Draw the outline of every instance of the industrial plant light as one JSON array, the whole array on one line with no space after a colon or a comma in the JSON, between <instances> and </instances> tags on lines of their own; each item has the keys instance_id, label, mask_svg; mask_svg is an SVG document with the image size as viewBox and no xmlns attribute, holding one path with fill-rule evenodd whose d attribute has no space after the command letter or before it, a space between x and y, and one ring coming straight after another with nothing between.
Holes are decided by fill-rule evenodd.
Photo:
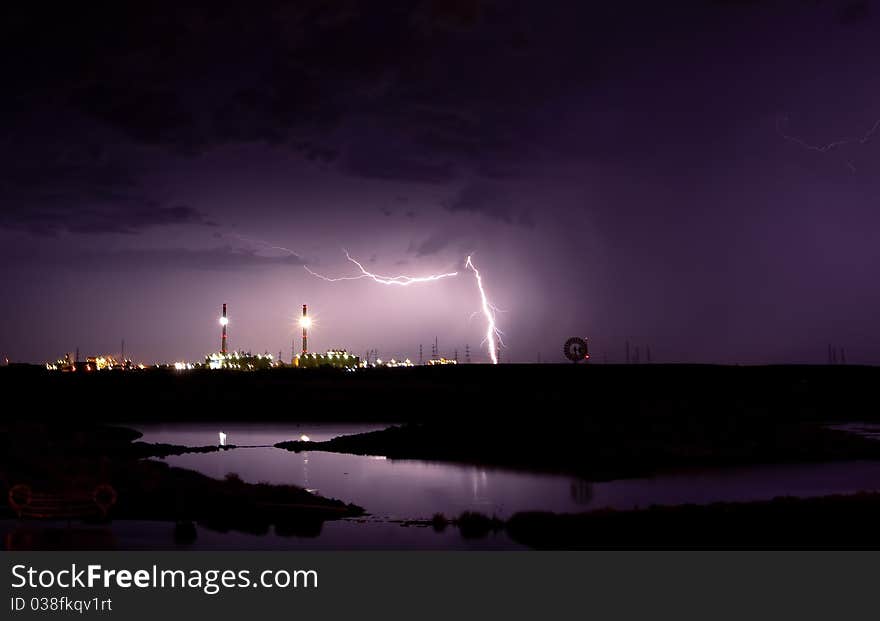
<instances>
[{"instance_id":1,"label":"industrial plant light","mask_svg":"<svg viewBox=\"0 0 880 621\"><path fill-rule=\"evenodd\" d=\"M226 317L221 317L219 321L221 325L225 325L224 326L228 324L228 318Z\"/></svg>"},{"instance_id":2,"label":"industrial plant light","mask_svg":"<svg viewBox=\"0 0 880 621\"><path fill-rule=\"evenodd\" d=\"M300 327L305 328L307 329L311 327L311 318L306 316L305 316L301 318L300 317L299 323Z\"/></svg>"}]
</instances>

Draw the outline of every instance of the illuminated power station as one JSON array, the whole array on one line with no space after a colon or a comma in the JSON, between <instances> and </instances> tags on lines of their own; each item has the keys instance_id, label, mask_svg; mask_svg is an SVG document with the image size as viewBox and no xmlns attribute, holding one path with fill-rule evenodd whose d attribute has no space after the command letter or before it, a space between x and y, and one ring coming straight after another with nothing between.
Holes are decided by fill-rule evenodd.
<instances>
[{"instance_id":1,"label":"illuminated power station","mask_svg":"<svg viewBox=\"0 0 880 621\"><path fill-rule=\"evenodd\" d=\"M220 353L224 355L227 354L227 327L228 323L227 310L227 304L223 302L222 307L222 313L219 321L221 325L221 346Z\"/></svg>"},{"instance_id":2,"label":"illuminated power station","mask_svg":"<svg viewBox=\"0 0 880 621\"><path fill-rule=\"evenodd\" d=\"M211 369L256 370L271 368L278 365L271 354L254 354L243 350L228 352L228 325L227 304L223 303L219 322L221 326L221 345L220 352L211 353L206 356L203 364L194 364L183 362L174 363L175 370L187 370L200 367Z\"/></svg>"},{"instance_id":3,"label":"illuminated power station","mask_svg":"<svg viewBox=\"0 0 880 621\"><path fill-rule=\"evenodd\" d=\"M302 315L299 321L299 325L302 330L302 344L301 353L293 358L292 363L294 367L303 368L334 367L355 369L360 363L359 358L342 349L332 349L323 354L309 353L308 346L308 331L312 326L312 321L308 314L308 304L302 304Z\"/></svg>"}]
</instances>

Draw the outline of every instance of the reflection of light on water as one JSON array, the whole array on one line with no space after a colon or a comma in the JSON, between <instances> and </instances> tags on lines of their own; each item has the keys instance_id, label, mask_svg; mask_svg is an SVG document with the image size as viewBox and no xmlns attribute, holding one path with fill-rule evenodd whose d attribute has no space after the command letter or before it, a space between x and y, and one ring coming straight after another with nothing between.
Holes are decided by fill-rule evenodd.
<instances>
[{"instance_id":1,"label":"reflection of light on water","mask_svg":"<svg viewBox=\"0 0 880 621\"><path fill-rule=\"evenodd\" d=\"M229 471L238 472L244 480L254 483L265 482L293 485L362 506L375 515L389 515L410 519L429 518L437 512L452 516L468 510L506 517L519 510L553 510L561 512L582 510L589 505L579 502L587 499L587 488L571 490L572 477L536 475L496 468L394 458L384 455L356 456L311 450L300 444L300 452L279 450L268 446L244 450L195 453L167 457L162 460L173 466L194 469L220 480ZM302 425L297 429L290 426L271 433L296 440L302 435L318 434L311 442L323 441L327 435L338 436L336 429L329 433L319 426ZM217 440L218 427L216 423L190 432L196 440L188 443L198 447ZM223 431L239 440L227 440L227 444L248 444L252 439L251 431L243 426ZM622 504L617 497L606 492L601 498L604 504ZM179 438L168 436L160 439L180 444ZM266 433L258 439L274 440Z\"/></svg>"},{"instance_id":2,"label":"reflection of light on water","mask_svg":"<svg viewBox=\"0 0 880 621\"><path fill-rule=\"evenodd\" d=\"M303 483L304 481L303 487L308 490L309 486L309 475L308 470L309 456L307 452L302 453L303 459Z\"/></svg>"},{"instance_id":3,"label":"reflection of light on water","mask_svg":"<svg viewBox=\"0 0 880 621\"><path fill-rule=\"evenodd\" d=\"M471 472L472 502L478 505L486 505L493 504L488 495L488 479L486 471L481 469L476 471L476 469Z\"/></svg>"}]
</instances>

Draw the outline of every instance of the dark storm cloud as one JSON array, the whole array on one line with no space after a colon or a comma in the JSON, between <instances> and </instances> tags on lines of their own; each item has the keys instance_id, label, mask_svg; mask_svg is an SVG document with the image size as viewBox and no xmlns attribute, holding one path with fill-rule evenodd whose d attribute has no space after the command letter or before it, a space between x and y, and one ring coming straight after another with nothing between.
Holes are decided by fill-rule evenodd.
<instances>
[{"instance_id":1,"label":"dark storm cloud","mask_svg":"<svg viewBox=\"0 0 880 621\"><path fill-rule=\"evenodd\" d=\"M20 6L2 9L6 36L0 44L10 91L17 95L5 104L31 127L48 122L38 102L50 102L54 112L61 107L72 120L59 135L75 146L97 126L106 140L164 151L169 167L176 157L191 158L229 144L253 143L295 151L317 165L332 166L343 174L375 180L449 186L465 175L501 183L521 177L532 157L544 150L542 131L548 105L571 91L594 86L597 74L593 44L573 25L557 33L558 23L591 14L592 9L565 8L571 19L511 2L430 1L377 8L366 0L307 0L245 6L182 2L169 7L146 2L94 6L64 5L55 9ZM6 204L0 225L44 234L58 231L132 233L154 225L207 223L210 218L193 208L174 207L160 190L140 183L143 165L138 155L114 161L118 171L109 175L104 162L81 163L62 176L46 175L37 194L29 182ZM515 213L491 197L477 184L448 203L448 212L471 212L494 219L531 226L531 214Z\"/></svg>"},{"instance_id":2,"label":"dark storm cloud","mask_svg":"<svg viewBox=\"0 0 880 621\"><path fill-rule=\"evenodd\" d=\"M613 57L604 51L622 41L653 41L665 28L652 20L664 10L643 6L627 20L600 3L569 3L551 11L527 3L433 0L378 9L368 0L313 0L262 3L258 6L214 4L191 0L164 6L150 2L63 4L53 7L18 3L0 8L0 56L8 95L0 105L10 125L44 128L29 147L14 143L3 156L0 226L43 234L63 231L129 233L160 225L209 223L209 217L141 183L142 165L136 156L65 155L91 141L100 153L102 142L91 138L97 125L104 140L159 148L175 156L194 156L228 144L257 143L294 150L313 162L356 177L448 186L464 177L477 178L444 206L451 213L475 213L498 221L532 226L533 214L511 209L503 185L528 173L531 160L548 151L576 148L584 156L601 150L602 123L589 135L555 143L545 130L558 101L591 93L612 75ZM867 1L835 3L843 22L863 21L870 12ZM667 36L674 41L694 27L670 17ZM718 0L722 12L736 6L779 4Z\"/></svg>"},{"instance_id":3,"label":"dark storm cloud","mask_svg":"<svg viewBox=\"0 0 880 621\"><path fill-rule=\"evenodd\" d=\"M574 91L593 88L603 76L603 48L616 34L593 31L610 16L608 8L596 3L569 3L552 12L526 3L435 0L377 7L367 0L312 0L224 6L190 0L163 7L161 3L72 4L44 10L23 5L3 9L4 39L8 86L25 106L31 97L51 98L116 129L135 143L162 146L177 152L196 153L229 143L252 142L286 146L324 163L341 159L343 171L373 178L438 183L449 179L458 164L473 168L478 174L502 171L505 159L516 163L539 138L545 105ZM868 11L865 1L844 4L840 14L859 19ZM651 36L650 24L636 22L616 35ZM353 127L375 129L366 147Z\"/></svg>"},{"instance_id":4,"label":"dark storm cloud","mask_svg":"<svg viewBox=\"0 0 880 621\"><path fill-rule=\"evenodd\" d=\"M522 209L516 210L512 207L513 197L508 189L501 184L485 181L479 181L465 186L451 199L444 204L444 208L451 212L475 213L510 224L517 224L531 229L534 225L534 221L530 212Z\"/></svg>"},{"instance_id":5,"label":"dark storm cloud","mask_svg":"<svg viewBox=\"0 0 880 621\"><path fill-rule=\"evenodd\" d=\"M448 182L454 179L454 171L452 165L448 162L434 162L384 150L380 147L374 148L365 148L359 147L349 152L342 166L342 170L351 174L373 179L388 180L435 184Z\"/></svg>"},{"instance_id":6,"label":"dark storm cloud","mask_svg":"<svg viewBox=\"0 0 880 621\"><path fill-rule=\"evenodd\" d=\"M367 178L437 183L452 179L453 166L424 152L414 152L402 141L397 151L332 134L356 110L368 127L386 113L393 117L400 105L383 112L383 83L418 63L420 41L441 29L467 25L475 14L464 1L447 7L427 2L423 7L377 12L369 2L315 1L291 3L271 2L252 8L185 2L169 6L144 2L104 5L6 5L0 11L0 58L7 94L0 106L8 126L20 128L20 141L0 146L4 166L0 176L0 227L38 233L133 233L157 225L208 223L208 218L193 208L173 204L159 189L144 186L139 156L115 157L102 154L103 142L157 147L177 156L192 156L226 144L254 142L289 148L317 163L328 165L346 153L339 170ZM94 145L96 153L82 153L85 142ZM379 133L393 134L386 125Z\"/></svg>"},{"instance_id":7,"label":"dark storm cloud","mask_svg":"<svg viewBox=\"0 0 880 621\"><path fill-rule=\"evenodd\" d=\"M4 259L5 264L39 266L65 267L75 269L110 271L149 270L210 270L225 271L238 269L280 266L300 266L306 264L303 259L295 255L282 255L270 256L259 254L253 250L237 248L228 245L202 249L176 248L157 249L153 248L69 252L62 256L30 251L26 253L7 253Z\"/></svg>"},{"instance_id":8,"label":"dark storm cloud","mask_svg":"<svg viewBox=\"0 0 880 621\"><path fill-rule=\"evenodd\" d=\"M8 227L26 230L38 234L50 235L61 232L92 234L112 233L121 234L136 234L153 227L187 224L215 225L195 209L181 205L166 207L155 205L148 205L131 209L119 209L118 206L126 201L127 197L110 195L103 198L113 201L113 207L81 207L75 210L60 206L56 209L29 209L12 222Z\"/></svg>"},{"instance_id":9,"label":"dark storm cloud","mask_svg":"<svg viewBox=\"0 0 880 621\"><path fill-rule=\"evenodd\" d=\"M100 82L81 89L73 94L73 102L78 109L122 130L135 142L148 145L162 145L189 151L200 145L193 114L185 108L178 94L170 88L152 88L148 85L133 83L121 83L116 85Z\"/></svg>"},{"instance_id":10,"label":"dark storm cloud","mask_svg":"<svg viewBox=\"0 0 880 621\"><path fill-rule=\"evenodd\" d=\"M513 154L523 143L523 114L560 89L559 59L522 52L527 16L500 2L483 3L470 0L422 2L378 11L371 1L313 1L292 3L272 2L258 6L208 6L199 2L176 3L172 9L141 1L108 7L68 6L51 11L25 8L5 9L9 34L4 46L8 58L17 57L10 86L24 97L49 97L118 131L132 142L193 154L228 143L249 142L284 145L325 164L343 157L340 169L353 175L431 183L446 182L456 173L450 159L472 166L501 153ZM385 140L370 139L365 146L352 127L373 127ZM527 89L520 77L543 82ZM36 69L25 72L20 65L28 64Z\"/></svg>"},{"instance_id":11,"label":"dark storm cloud","mask_svg":"<svg viewBox=\"0 0 880 621\"><path fill-rule=\"evenodd\" d=\"M479 213L509 223L513 222L509 207L506 206L506 197L504 191L497 186L479 182L466 185L450 200L445 203L443 207L452 212L464 212Z\"/></svg>"},{"instance_id":12,"label":"dark storm cloud","mask_svg":"<svg viewBox=\"0 0 880 621\"><path fill-rule=\"evenodd\" d=\"M734 7L750 7L771 4L777 0L714 0L714 3L721 6Z\"/></svg>"},{"instance_id":13,"label":"dark storm cloud","mask_svg":"<svg viewBox=\"0 0 880 621\"><path fill-rule=\"evenodd\" d=\"M433 233L426 238L418 242L414 241L409 244L408 253L414 254L418 257L422 257L431 255L441 251L448 247L455 237L451 231L445 230L440 230Z\"/></svg>"},{"instance_id":14,"label":"dark storm cloud","mask_svg":"<svg viewBox=\"0 0 880 621\"><path fill-rule=\"evenodd\" d=\"M6 156L0 172L0 228L26 231L39 235L50 235L64 232L81 233L113 233L134 234L153 227L185 224L208 225L214 224L195 208L156 197L136 180L130 169L115 159L97 142L76 143L70 136L56 135L39 144L6 144L0 150Z\"/></svg>"},{"instance_id":15,"label":"dark storm cloud","mask_svg":"<svg viewBox=\"0 0 880 621\"><path fill-rule=\"evenodd\" d=\"M878 309L871 267L876 265L876 143L863 144L856 175L840 162L846 147L827 155L786 140L773 127L779 113L791 115L791 133L813 145L863 135L878 115L870 62L877 52L873 3L834 1L553 2L422 0L412 3L339 0L246 3L133 1L128 2L6 3L0 7L0 119L0 230L3 254L19 243L22 255L5 262L4 295L15 301L0 338L36 360L71 338L68 326L43 353L29 335L42 329L33 319L55 291L52 307L88 307L94 288L122 282L133 308L124 321L141 324L161 359L168 335L147 325L152 310L130 286L129 272L195 306L203 296L252 295L259 287L279 307L290 303L287 280L235 278L236 270L268 271L302 263L271 245L290 238L320 257L343 245L380 249L380 265L411 263L403 272L423 273L425 262L449 260L463 247L476 252L494 302L511 311L499 317L511 344L507 360L523 359L571 334L589 334L601 351L637 337L682 360L769 361L820 340L864 342L875 331ZM388 327L366 312L375 287L332 285L304 277L297 299L327 294L327 306L353 308L351 345L406 347L403 326L425 331L430 319L414 313ZM32 239L7 231L109 233L100 239ZM251 245L220 227L206 229L213 220L274 241ZM100 336L109 328L92 319L72 328ZM455 307L473 307L472 287L462 287ZM414 298L440 290L426 286L405 292ZM188 348L201 353L198 337L188 335ZM274 338L268 324L258 326L267 342ZM177 247L144 249L152 243Z\"/></svg>"},{"instance_id":16,"label":"dark storm cloud","mask_svg":"<svg viewBox=\"0 0 880 621\"><path fill-rule=\"evenodd\" d=\"M285 255L269 256L261 255L254 251L224 246L204 249L173 248L169 249L124 250L113 253L107 257L97 254L96 259L102 262L106 260L124 266L156 268L215 270L223 270L277 266L300 266L305 264L303 259L295 255Z\"/></svg>"},{"instance_id":17,"label":"dark storm cloud","mask_svg":"<svg viewBox=\"0 0 880 621\"><path fill-rule=\"evenodd\" d=\"M1 183L6 191L0 202L0 229L24 231L37 235L54 235L60 233L105 234L137 234L154 227L181 225L215 226L214 222L192 206L173 204L167 205L142 193L142 188L122 186L113 183L92 185L85 187L79 184L64 185L53 179L51 185L42 188L36 187L26 190Z\"/></svg>"},{"instance_id":18,"label":"dark storm cloud","mask_svg":"<svg viewBox=\"0 0 880 621\"><path fill-rule=\"evenodd\" d=\"M857 1L846 2L839 10L839 18L842 23L847 24L855 24L864 22L871 18L871 8L867 0L855 0Z\"/></svg>"}]
</instances>

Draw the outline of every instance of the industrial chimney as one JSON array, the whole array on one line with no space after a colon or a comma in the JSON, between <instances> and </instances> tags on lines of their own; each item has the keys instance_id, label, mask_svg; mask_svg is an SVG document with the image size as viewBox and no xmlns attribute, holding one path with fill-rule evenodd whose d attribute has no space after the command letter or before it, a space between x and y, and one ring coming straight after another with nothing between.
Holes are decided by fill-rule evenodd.
<instances>
[{"instance_id":1,"label":"industrial chimney","mask_svg":"<svg viewBox=\"0 0 880 621\"><path fill-rule=\"evenodd\" d=\"M222 307L222 314L220 319L221 329L221 354L227 354L227 326L228 322L227 313L227 304L223 302Z\"/></svg>"},{"instance_id":2,"label":"industrial chimney","mask_svg":"<svg viewBox=\"0 0 880 621\"><path fill-rule=\"evenodd\" d=\"M307 331L310 324L310 320L308 316L307 309L307 304L303 304L302 309L302 317L300 321L300 324L302 328L302 355L304 356L308 353L308 349L307 342L308 336Z\"/></svg>"}]
</instances>

